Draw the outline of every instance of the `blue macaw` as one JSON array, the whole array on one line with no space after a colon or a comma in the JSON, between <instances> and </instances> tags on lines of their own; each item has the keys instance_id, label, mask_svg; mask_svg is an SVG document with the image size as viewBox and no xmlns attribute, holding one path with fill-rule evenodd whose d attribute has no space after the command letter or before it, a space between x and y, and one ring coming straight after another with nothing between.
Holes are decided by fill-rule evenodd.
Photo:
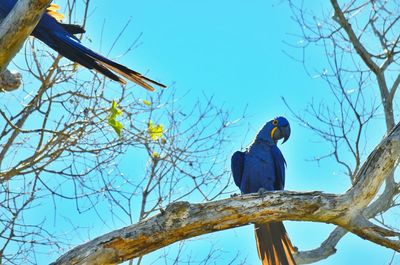
<instances>
[{"instance_id":1,"label":"blue macaw","mask_svg":"<svg viewBox=\"0 0 400 265\"><path fill-rule=\"evenodd\" d=\"M286 118L282 117L278 117L268 122L267 122L257 135L251 146L244 152L236 151L231 158L231 166L233 178L235 183L240 189L243 194L277 190L283 190L285 182L285 172L286 162L281 152L277 146L277 141L283 138L283 144L290 137L290 125ZM257 248L259 257L263 265L294 265L295 263L292 254L295 251L293 247L282 222L268 222L270 223L255 224L255 231Z\"/></svg>"},{"instance_id":2,"label":"blue macaw","mask_svg":"<svg viewBox=\"0 0 400 265\"><path fill-rule=\"evenodd\" d=\"M73 35L86 32L83 28L77 25L73 25L60 23L57 19L63 16L55 11L58 6L53 4L49 8L44 14L31 35L37 38L66 58L83 66L89 69L93 69L113 80L123 84L127 83L119 75L151 91L155 90L151 84L162 87L166 87L164 85L159 83L144 76L137 72L106 58L82 45L79 39ZM5 18L15 5L18 0L0 0L0 20Z\"/></svg>"}]
</instances>

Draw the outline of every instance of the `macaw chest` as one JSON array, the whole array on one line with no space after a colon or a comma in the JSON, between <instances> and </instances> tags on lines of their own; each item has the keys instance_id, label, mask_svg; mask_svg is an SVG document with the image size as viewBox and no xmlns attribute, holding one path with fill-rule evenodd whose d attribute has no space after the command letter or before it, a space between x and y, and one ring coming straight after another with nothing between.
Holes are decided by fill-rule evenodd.
<instances>
[{"instance_id":1,"label":"macaw chest","mask_svg":"<svg viewBox=\"0 0 400 265\"><path fill-rule=\"evenodd\" d=\"M246 154L244 166L243 177L241 188L242 192L249 193L258 192L259 189L262 188L266 190L274 190L274 184L276 180L275 166L272 153L270 149L264 148L258 148L256 149L252 149Z\"/></svg>"}]
</instances>

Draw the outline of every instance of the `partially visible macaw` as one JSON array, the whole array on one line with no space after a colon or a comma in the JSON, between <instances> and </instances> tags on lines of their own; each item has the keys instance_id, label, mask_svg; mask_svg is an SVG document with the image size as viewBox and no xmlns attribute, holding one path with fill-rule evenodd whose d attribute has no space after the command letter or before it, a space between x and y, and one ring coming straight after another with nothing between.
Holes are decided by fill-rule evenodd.
<instances>
[{"instance_id":1,"label":"partially visible macaw","mask_svg":"<svg viewBox=\"0 0 400 265\"><path fill-rule=\"evenodd\" d=\"M283 190L285 182L285 172L286 162L281 152L277 146L277 141L283 138L283 143L286 142L290 135L290 125L286 118L282 117L278 117L268 122L267 122L257 135L254 141L248 149L244 152L236 151L231 158L231 168L235 184L240 188L242 194L252 193L277 190ZM296 265L292 255L294 249L282 222L268 222L270 223L255 224L255 231L257 248L259 257L263 265Z\"/></svg>"},{"instance_id":2,"label":"partially visible macaw","mask_svg":"<svg viewBox=\"0 0 400 265\"><path fill-rule=\"evenodd\" d=\"M93 69L111 79L124 84L127 82L118 75L120 75L133 82L153 92L154 88L152 85L156 85L161 87L165 87L165 85L150 79L133 70L106 58L82 45L79 39L73 35L86 32L83 28L77 25L64 24L57 21L64 16L57 12L58 6L53 4L52 4L44 14L31 35L37 38L66 58L83 66L89 69ZM0 20L4 19L16 4L17 0L0 0Z\"/></svg>"}]
</instances>

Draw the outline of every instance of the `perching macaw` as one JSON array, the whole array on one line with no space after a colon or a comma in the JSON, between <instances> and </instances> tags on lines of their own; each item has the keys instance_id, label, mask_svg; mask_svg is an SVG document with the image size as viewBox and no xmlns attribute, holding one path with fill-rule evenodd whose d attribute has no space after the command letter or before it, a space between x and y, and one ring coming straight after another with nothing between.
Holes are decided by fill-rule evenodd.
<instances>
[{"instance_id":1,"label":"perching macaw","mask_svg":"<svg viewBox=\"0 0 400 265\"><path fill-rule=\"evenodd\" d=\"M286 162L281 152L277 146L277 141L283 138L283 144L290 137L290 125L286 118L282 117L278 117L268 122L267 122L257 135L251 146L244 152L238 151L234 153L231 159L231 168L235 184L238 186L243 194L277 190L283 190L285 182L285 172ZM295 263L292 254L295 251L293 247L282 222L268 222L270 223L255 224L255 231L257 248L259 257L263 265L294 265Z\"/></svg>"},{"instance_id":2,"label":"perching macaw","mask_svg":"<svg viewBox=\"0 0 400 265\"><path fill-rule=\"evenodd\" d=\"M137 72L106 58L91 50L82 45L78 38L73 35L83 33L86 31L81 27L76 25L63 24L58 21L63 16L56 12L59 6L52 4L44 14L31 35L37 38L66 58L83 66L89 69L93 69L113 80L124 84L127 82L118 75L120 75L133 82L151 91L155 90L151 84L153 84L161 87L165 87L164 85L159 83L144 76ZM0 20L5 18L15 5L18 0L0 0Z\"/></svg>"}]
</instances>

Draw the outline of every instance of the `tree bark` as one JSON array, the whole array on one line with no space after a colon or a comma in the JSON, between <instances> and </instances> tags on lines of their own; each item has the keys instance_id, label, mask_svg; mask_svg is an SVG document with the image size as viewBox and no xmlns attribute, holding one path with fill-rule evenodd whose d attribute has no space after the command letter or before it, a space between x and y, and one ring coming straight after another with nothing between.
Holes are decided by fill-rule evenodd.
<instances>
[{"instance_id":1,"label":"tree bark","mask_svg":"<svg viewBox=\"0 0 400 265\"><path fill-rule=\"evenodd\" d=\"M20 80L18 73L10 79L10 73L3 74L9 63L21 48L26 39L34 29L39 21L43 13L50 4L51 0L19 0L6 18L0 23L0 66L1 80ZM0 92L2 90L9 91L15 89L15 81L7 82L1 82ZM10 82L11 86L7 86Z\"/></svg>"},{"instance_id":2,"label":"tree bark","mask_svg":"<svg viewBox=\"0 0 400 265\"><path fill-rule=\"evenodd\" d=\"M18 89L22 82L22 77L20 73L16 72L10 72L9 70L5 69L0 75L0 92L8 91L12 91Z\"/></svg>"}]
</instances>

